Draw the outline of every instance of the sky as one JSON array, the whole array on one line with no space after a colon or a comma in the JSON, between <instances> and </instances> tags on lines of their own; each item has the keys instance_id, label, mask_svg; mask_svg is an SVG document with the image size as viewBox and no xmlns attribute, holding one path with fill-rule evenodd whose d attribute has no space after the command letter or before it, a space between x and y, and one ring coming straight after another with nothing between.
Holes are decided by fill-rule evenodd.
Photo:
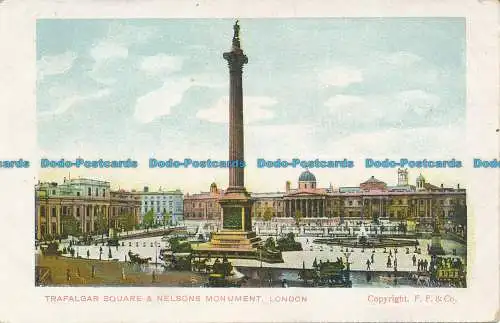
<instances>
[{"instance_id":1,"label":"sky","mask_svg":"<svg viewBox=\"0 0 500 323\"><path fill-rule=\"evenodd\" d=\"M246 186L251 191L283 191L286 179L294 184L303 169L256 169L256 159L352 159L357 166L352 169L311 169L319 181L318 186L354 186L372 175L394 185L397 180L396 170L364 169L363 158L463 159L462 145L465 139L466 93L465 21L461 18L310 18L304 19L244 19L240 21L242 47L250 62L244 67L243 80L245 132ZM146 186L180 189L186 192L206 191L213 181L223 188L228 184L228 169L148 169L148 158L183 158L224 160L228 158L228 67L221 54L230 49L234 19L198 19L72 20L38 20L37 27L37 104L38 144L41 156L52 159L81 157L87 159L136 159L141 164L137 170L71 170L71 175L110 180L115 187L130 189ZM410 181L414 182L420 171L434 184L454 185L464 183L465 177L461 169L425 170L410 169ZM40 179L60 181L70 172L66 170L40 171Z\"/></svg>"}]
</instances>

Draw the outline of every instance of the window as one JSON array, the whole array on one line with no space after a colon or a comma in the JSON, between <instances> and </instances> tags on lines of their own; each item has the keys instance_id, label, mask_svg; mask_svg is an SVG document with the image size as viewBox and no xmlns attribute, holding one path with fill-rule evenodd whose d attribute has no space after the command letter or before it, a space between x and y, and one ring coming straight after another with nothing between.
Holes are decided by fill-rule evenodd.
<instances>
[{"instance_id":1,"label":"window","mask_svg":"<svg viewBox=\"0 0 500 323\"><path fill-rule=\"evenodd\" d=\"M102 196L105 197L105 194L106 190L104 189L103 188Z\"/></svg>"},{"instance_id":2,"label":"window","mask_svg":"<svg viewBox=\"0 0 500 323\"><path fill-rule=\"evenodd\" d=\"M88 191L88 196L91 196L91 189L89 186Z\"/></svg>"},{"instance_id":3,"label":"window","mask_svg":"<svg viewBox=\"0 0 500 323\"><path fill-rule=\"evenodd\" d=\"M95 196L99 196L98 192L98 188L96 188L95 191Z\"/></svg>"},{"instance_id":4,"label":"window","mask_svg":"<svg viewBox=\"0 0 500 323\"><path fill-rule=\"evenodd\" d=\"M56 209L54 206L51 211L51 215L52 217L56 217Z\"/></svg>"},{"instance_id":5,"label":"window","mask_svg":"<svg viewBox=\"0 0 500 323\"><path fill-rule=\"evenodd\" d=\"M76 195L79 196L80 196L80 192L76 192Z\"/></svg>"},{"instance_id":6,"label":"window","mask_svg":"<svg viewBox=\"0 0 500 323\"><path fill-rule=\"evenodd\" d=\"M76 216L79 217L80 217L80 209L81 208L77 207L76 212Z\"/></svg>"},{"instance_id":7,"label":"window","mask_svg":"<svg viewBox=\"0 0 500 323\"><path fill-rule=\"evenodd\" d=\"M56 191L54 190L52 190L52 194L55 195L56 195Z\"/></svg>"},{"instance_id":8,"label":"window","mask_svg":"<svg viewBox=\"0 0 500 323\"><path fill-rule=\"evenodd\" d=\"M46 213L45 207L43 206L41 206L40 209L40 216L45 217Z\"/></svg>"},{"instance_id":9,"label":"window","mask_svg":"<svg viewBox=\"0 0 500 323\"><path fill-rule=\"evenodd\" d=\"M353 201L350 201L348 202L350 207L351 206L353 205ZM350 213L350 215L351 215L351 214Z\"/></svg>"}]
</instances>

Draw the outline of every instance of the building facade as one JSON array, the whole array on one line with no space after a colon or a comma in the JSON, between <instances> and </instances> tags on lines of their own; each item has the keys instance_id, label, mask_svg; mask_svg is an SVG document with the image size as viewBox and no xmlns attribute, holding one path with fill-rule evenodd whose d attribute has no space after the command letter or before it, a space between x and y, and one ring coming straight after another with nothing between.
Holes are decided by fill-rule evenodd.
<instances>
[{"instance_id":1,"label":"building facade","mask_svg":"<svg viewBox=\"0 0 500 323\"><path fill-rule=\"evenodd\" d=\"M454 188L432 185L420 174L416 180L416 185L409 185L408 176L408 170L399 169L397 185L390 186L372 176L365 181L354 187L318 188L315 176L308 169L299 176L297 188L292 189L289 180L285 184L285 191L270 193L251 193L254 203L252 210L252 216L256 219L270 216L274 218L295 218L299 213L301 218L310 219L332 218L347 219L371 219L384 218L392 220L413 220L423 223L432 223L434 217L439 216L441 221L453 221L458 214L466 211L466 191L458 186ZM222 192L215 194L211 189L211 193L195 194L185 198L186 218L195 219L220 219L220 208L217 202Z\"/></svg>"},{"instance_id":2,"label":"building facade","mask_svg":"<svg viewBox=\"0 0 500 323\"><path fill-rule=\"evenodd\" d=\"M138 193L140 197L141 205L140 218L140 222L143 223L145 214L149 211L154 212L154 220L156 224L167 224L167 222L171 222L171 224L176 224L183 220L184 207L183 202L184 197L182 192L179 190L164 191L160 188L157 192L150 191L148 187L144 187L143 191Z\"/></svg>"},{"instance_id":3,"label":"building facade","mask_svg":"<svg viewBox=\"0 0 500 323\"><path fill-rule=\"evenodd\" d=\"M133 192L122 191L111 191L109 182L84 178L70 179L64 178L63 183L50 182L38 183L35 187L35 218L36 238L41 239L47 236L54 237L69 234L92 234L101 233L110 228L119 229L126 217L129 224L137 224L140 207L140 201Z\"/></svg>"},{"instance_id":4,"label":"building facade","mask_svg":"<svg viewBox=\"0 0 500 323\"><path fill-rule=\"evenodd\" d=\"M184 215L185 219L196 220L220 220L221 216L222 209L219 203L219 199L223 196L224 192L218 189L217 185L212 182L209 192L203 192L196 194L186 194L184 198Z\"/></svg>"}]
</instances>

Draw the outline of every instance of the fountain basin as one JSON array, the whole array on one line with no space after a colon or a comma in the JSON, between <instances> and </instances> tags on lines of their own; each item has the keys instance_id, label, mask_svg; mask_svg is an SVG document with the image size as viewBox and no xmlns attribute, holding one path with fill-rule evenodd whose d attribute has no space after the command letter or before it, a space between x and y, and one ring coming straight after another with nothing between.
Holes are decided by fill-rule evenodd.
<instances>
[{"instance_id":1,"label":"fountain basin","mask_svg":"<svg viewBox=\"0 0 500 323\"><path fill-rule=\"evenodd\" d=\"M352 238L320 238L313 240L314 243L321 244L331 245L354 248L381 248L388 247L386 248L395 247L414 247L418 245L418 241L406 239L388 238L381 238L367 237L366 239Z\"/></svg>"}]
</instances>

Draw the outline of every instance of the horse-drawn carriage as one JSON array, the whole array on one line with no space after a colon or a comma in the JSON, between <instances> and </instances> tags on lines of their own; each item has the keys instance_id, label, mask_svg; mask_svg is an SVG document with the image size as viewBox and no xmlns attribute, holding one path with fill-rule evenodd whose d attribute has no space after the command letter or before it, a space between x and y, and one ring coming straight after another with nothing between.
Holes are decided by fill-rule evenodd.
<instances>
[{"instance_id":1,"label":"horse-drawn carriage","mask_svg":"<svg viewBox=\"0 0 500 323\"><path fill-rule=\"evenodd\" d=\"M225 257L221 263L218 258L216 260L211 268L211 271L208 277L207 287L240 287L245 280L245 276L236 270L228 260Z\"/></svg>"},{"instance_id":2,"label":"horse-drawn carriage","mask_svg":"<svg viewBox=\"0 0 500 323\"><path fill-rule=\"evenodd\" d=\"M430 265L430 271L431 279L437 286L458 287L466 287L466 275L465 266L460 258L456 257L444 256L438 257L434 256L431 260Z\"/></svg>"},{"instance_id":3,"label":"horse-drawn carriage","mask_svg":"<svg viewBox=\"0 0 500 323\"><path fill-rule=\"evenodd\" d=\"M142 265L149 263L152 259L151 257L143 258L142 258L137 254L135 254L130 251L128 253L129 258L131 263Z\"/></svg>"},{"instance_id":4,"label":"horse-drawn carriage","mask_svg":"<svg viewBox=\"0 0 500 323\"><path fill-rule=\"evenodd\" d=\"M410 279L414 281L417 286L432 287L466 287L466 274L464 266L459 258L453 257L448 257L434 257L431 259L429 271L419 271L419 272L410 274Z\"/></svg>"},{"instance_id":5,"label":"horse-drawn carriage","mask_svg":"<svg viewBox=\"0 0 500 323\"><path fill-rule=\"evenodd\" d=\"M308 281L312 281L312 286L315 287L348 288L352 287L352 282L350 279L350 270L347 265L343 263L341 259L339 259L335 262L329 262L331 261L316 263L313 264L313 269L308 270L304 268L299 273L299 277L308 285Z\"/></svg>"}]
</instances>

